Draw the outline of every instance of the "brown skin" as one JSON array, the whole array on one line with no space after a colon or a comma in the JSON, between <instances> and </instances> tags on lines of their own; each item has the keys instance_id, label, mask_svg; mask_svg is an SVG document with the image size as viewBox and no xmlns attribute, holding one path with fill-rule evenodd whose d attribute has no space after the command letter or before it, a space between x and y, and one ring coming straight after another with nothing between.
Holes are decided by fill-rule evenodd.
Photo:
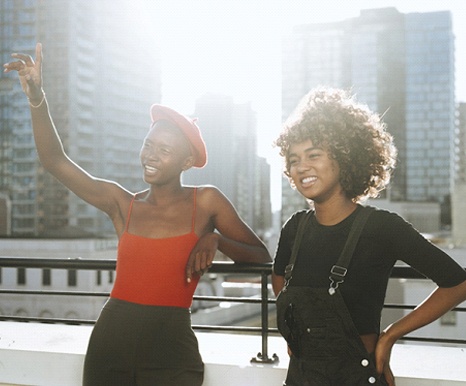
<instances>
[{"instance_id":1,"label":"brown skin","mask_svg":"<svg viewBox=\"0 0 466 386\"><path fill-rule=\"evenodd\" d=\"M335 225L347 218L358 206L344 192L339 181L339 165L329 154L328 149L313 146L311 139L299 143L291 145L287 157L287 164L289 168L287 175L293 182L299 192L308 199L313 200L316 219L321 225ZM394 386L395 380L389 364L392 347L401 337L434 321L466 299L466 281L452 288L437 288L426 300L410 313L385 329L379 337L375 334L363 335L361 339L369 353L375 352L377 372L383 374L389 385ZM284 285L284 277L272 273L272 284L275 295L279 294Z\"/></svg>"},{"instance_id":2,"label":"brown skin","mask_svg":"<svg viewBox=\"0 0 466 386\"><path fill-rule=\"evenodd\" d=\"M154 238L167 238L191 232L191 215L193 208L193 188L181 185L181 173L194 165L186 139L180 134L161 125L156 125L149 130L141 150L141 162L143 166L148 165L153 168L144 168L144 179L149 185L149 189L138 195L134 203L128 231L139 236ZM194 273L201 275L211 266L217 248L236 262L270 262L271 258L264 244L242 220L229 200L215 187L205 186L198 189L196 204L195 232L200 238L190 255L186 268L186 278L189 282ZM43 167L83 200L105 212L112 220L117 236L120 237L124 231L128 213L133 194L115 182L92 176L71 160L65 153L49 112L46 99L38 108L31 107L31 113L34 136L39 157ZM34 106L40 105L44 95L42 88L42 45L36 44L36 59L24 54L13 54L14 61L4 65L4 72L17 71L24 92Z\"/></svg>"}]
</instances>

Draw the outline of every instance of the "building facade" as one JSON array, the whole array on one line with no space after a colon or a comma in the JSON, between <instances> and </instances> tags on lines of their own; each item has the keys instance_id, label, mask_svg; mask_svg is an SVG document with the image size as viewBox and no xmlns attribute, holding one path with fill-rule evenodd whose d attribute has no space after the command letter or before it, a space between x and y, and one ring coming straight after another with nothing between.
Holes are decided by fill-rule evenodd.
<instances>
[{"instance_id":1,"label":"building facade","mask_svg":"<svg viewBox=\"0 0 466 386\"><path fill-rule=\"evenodd\" d=\"M203 184L211 184L219 188L233 204L244 221L260 235L271 227L270 167L265 160L257 156L256 114L252 109L250 103L239 104L234 102L232 97L223 95L207 94L197 100L194 115L198 119L198 123L207 147L208 159L207 165L202 169L189 169L183 176L183 183L196 185Z\"/></svg>"},{"instance_id":2,"label":"building facade","mask_svg":"<svg viewBox=\"0 0 466 386\"><path fill-rule=\"evenodd\" d=\"M463 213L466 213L466 128L466 102L462 102L458 104L457 115L457 123L455 139L455 153L454 151L456 169L455 169L453 193L452 194L452 234L454 245L465 246L466 244L466 218Z\"/></svg>"},{"instance_id":3,"label":"building facade","mask_svg":"<svg viewBox=\"0 0 466 386\"><path fill-rule=\"evenodd\" d=\"M431 202L441 203L448 199L452 186L453 161L452 156L455 121L454 68L454 39L450 12L414 13L402 14L394 8L362 10L359 17L332 23L302 25L296 27L283 46L283 119L287 118L302 97L312 88L321 85L350 89L357 95L359 101L365 103L373 110L382 115L394 137L399 152L398 164L389 189L383 197L392 201ZM283 203L284 207L302 208L302 200L293 195L293 203ZM283 190L289 189L289 184L283 184ZM283 198L290 195L284 191Z\"/></svg>"},{"instance_id":4,"label":"building facade","mask_svg":"<svg viewBox=\"0 0 466 386\"><path fill-rule=\"evenodd\" d=\"M141 35L130 30L121 16L131 11L128 2L114 1L87 2L54 0L22 1L0 0L0 60L9 62L11 52L24 52L33 55L36 42L42 42L44 55L43 70L44 85L51 113L68 155L91 174L116 181L132 190L139 190L143 185L138 153L145 134L150 124L149 109L152 103L160 102L161 92L159 60L156 51L147 50ZM76 197L45 171L39 164L34 146L28 105L15 74L0 74L0 81L0 193L6 194L11 199L11 234L16 235L59 237L67 229L78 235L103 235L114 232L108 217ZM142 75L140 68L151 69ZM134 57L138 57L138 66L134 66ZM134 9L137 2L131 5Z\"/></svg>"}]
</instances>

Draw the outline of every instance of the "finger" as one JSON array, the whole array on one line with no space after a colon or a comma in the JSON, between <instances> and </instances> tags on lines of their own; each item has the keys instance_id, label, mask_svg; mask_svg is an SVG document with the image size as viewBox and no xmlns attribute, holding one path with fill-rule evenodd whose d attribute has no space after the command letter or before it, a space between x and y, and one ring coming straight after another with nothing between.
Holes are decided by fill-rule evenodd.
<instances>
[{"instance_id":1,"label":"finger","mask_svg":"<svg viewBox=\"0 0 466 386\"><path fill-rule=\"evenodd\" d=\"M395 379L392 372L390 367L388 367L384 372L382 375L382 377L384 377L389 386L395 386Z\"/></svg>"},{"instance_id":2,"label":"finger","mask_svg":"<svg viewBox=\"0 0 466 386\"><path fill-rule=\"evenodd\" d=\"M205 267L205 261L203 264L204 254L203 252L198 252L197 254L196 252L196 257L194 267L194 271L197 272L201 272Z\"/></svg>"},{"instance_id":3,"label":"finger","mask_svg":"<svg viewBox=\"0 0 466 386\"><path fill-rule=\"evenodd\" d=\"M35 55L35 59L37 64L39 68L41 68L43 59L42 46L41 42L36 44Z\"/></svg>"},{"instance_id":4,"label":"finger","mask_svg":"<svg viewBox=\"0 0 466 386\"><path fill-rule=\"evenodd\" d=\"M13 57L19 60L25 64L26 65L30 67L34 66L34 62L33 58L29 55L20 53L13 53L12 56Z\"/></svg>"},{"instance_id":5,"label":"finger","mask_svg":"<svg viewBox=\"0 0 466 386\"><path fill-rule=\"evenodd\" d=\"M208 271L208 270L212 265L213 256L212 255L209 251L206 251L202 253L202 256L200 262L201 264L201 268L204 272Z\"/></svg>"},{"instance_id":6,"label":"finger","mask_svg":"<svg viewBox=\"0 0 466 386\"><path fill-rule=\"evenodd\" d=\"M3 65L5 71L19 71L24 68L25 64L25 63L19 60L18 61L10 62Z\"/></svg>"}]
</instances>

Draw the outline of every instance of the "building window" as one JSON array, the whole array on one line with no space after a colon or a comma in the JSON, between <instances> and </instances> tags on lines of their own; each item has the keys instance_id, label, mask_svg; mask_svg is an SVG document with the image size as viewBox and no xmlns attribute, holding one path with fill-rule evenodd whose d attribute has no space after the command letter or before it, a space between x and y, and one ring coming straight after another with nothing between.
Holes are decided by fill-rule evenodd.
<instances>
[{"instance_id":1,"label":"building window","mask_svg":"<svg viewBox=\"0 0 466 386\"><path fill-rule=\"evenodd\" d=\"M2 282L2 274L3 270L2 272L2 267L0 267L0 285Z\"/></svg>"},{"instance_id":2,"label":"building window","mask_svg":"<svg viewBox=\"0 0 466 386\"><path fill-rule=\"evenodd\" d=\"M24 268L18 268L17 271L17 284L20 285L25 285L26 283L26 269Z\"/></svg>"},{"instance_id":3,"label":"building window","mask_svg":"<svg viewBox=\"0 0 466 386\"><path fill-rule=\"evenodd\" d=\"M102 273L99 269L97 272L96 270L96 284L100 286L102 283Z\"/></svg>"},{"instance_id":4,"label":"building window","mask_svg":"<svg viewBox=\"0 0 466 386\"><path fill-rule=\"evenodd\" d=\"M440 324L443 326L456 326L457 324L457 315L456 311L449 311L440 318Z\"/></svg>"},{"instance_id":5,"label":"building window","mask_svg":"<svg viewBox=\"0 0 466 386\"><path fill-rule=\"evenodd\" d=\"M42 285L45 286L50 286L51 284L51 269L43 269L42 272Z\"/></svg>"},{"instance_id":6,"label":"building window","mask_svg":"<svg viewBox=\"0 0 466 386\"><path fill-rule=\"evenodd\" d=\"M72 287L76 287L77 285L77 271L75 270L68 270L68 286Z\"/></svg>"},{"instance_id":7,"label":"building window","mask_svg":"<svg viewBox=\"0 0 466 386\"><path fill-rule=\"evenodd\" d=\"M109 284L113 283L113 273L114 273L113 271L109 271L108 283L111 283Z\"/></svg>"}]
</instances>

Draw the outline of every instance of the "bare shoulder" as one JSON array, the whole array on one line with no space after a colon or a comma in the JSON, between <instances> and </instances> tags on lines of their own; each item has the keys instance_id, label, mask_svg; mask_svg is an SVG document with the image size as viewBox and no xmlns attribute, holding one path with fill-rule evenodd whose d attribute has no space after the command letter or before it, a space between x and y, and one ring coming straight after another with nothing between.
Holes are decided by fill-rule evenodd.
<instances>
[{"instance_id":1,"label":"bare shoulder","mask_svg":"<svg viewBox=\"0 0 466 386\"><path fill-rule=\"evenodd\" d=\"M230 203L229 199L225 196L221 190L216 187L212 185L203 185L197 187L197 191L198 203L201 205L207 205L211 207L218 205L223 206Z\"/></svg>"}]
</instances>

